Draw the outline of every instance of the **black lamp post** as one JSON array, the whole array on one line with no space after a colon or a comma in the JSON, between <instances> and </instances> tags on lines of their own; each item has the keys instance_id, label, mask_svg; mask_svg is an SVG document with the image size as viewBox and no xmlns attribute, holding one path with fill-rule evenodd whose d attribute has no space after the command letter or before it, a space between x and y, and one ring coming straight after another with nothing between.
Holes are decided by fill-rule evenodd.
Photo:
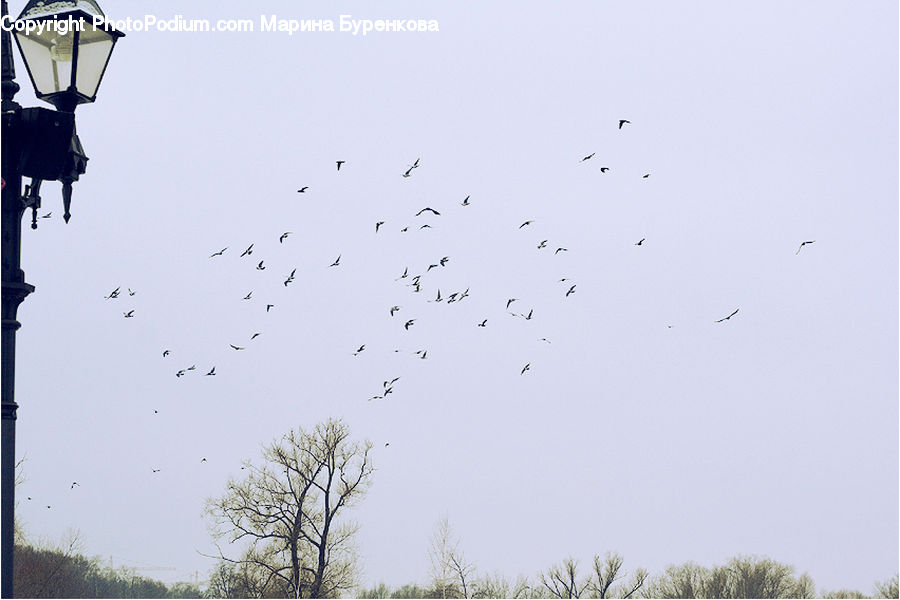
<instances>
[{"instance_id":1,"label":"black lamp post","mask_svg":"<svg viewBox=\"0 0 900 600\"><path fill-rule=\"evenodd\" d=\"M94 0L30 0L16 22L9 22L7 0L2 0L2 355L2 511L0 518L2 529L2 578L2 598L13 598L13 579L16 403L14 396L16 331L21 326L16 317L19 305L35 288L26 282L20 265L21 247L21 219L27 207L32 209L32 229L37 227L36 214L41 204L40 189L42 181L61 181L65 221L69 222L72 185L85 170L87 159L75 130L74 109L78 104L93 102L116 40L124 34L102 23L103 13ZM23 108L12 99L19 89L15 79L10 28L13 32L38 98L54 105L57 110L42 108ZM32 179L22 194L23 176Z\"/></svg>"}]
</instances>

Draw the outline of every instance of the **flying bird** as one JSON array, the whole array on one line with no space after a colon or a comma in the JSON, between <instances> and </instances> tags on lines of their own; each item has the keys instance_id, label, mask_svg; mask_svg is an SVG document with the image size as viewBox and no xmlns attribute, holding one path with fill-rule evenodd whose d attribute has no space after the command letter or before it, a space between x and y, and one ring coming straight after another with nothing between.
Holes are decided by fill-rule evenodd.
<instances>
[{"instance_id":1,"label":"flying bird","mask_svg":"<svg viewBox=\"0 0 900 600\"><path fill-rule=\"evenodd\" d=\"M152 473L157 473L161 471L161 469L152 469Z\"/></svg>"},{"instance_id":2,"label":"flying bird","mask_svg":"<svg viewBox=\"0 0 900 600\"><path fill-rule=\"evenodd\" d=\"M252 293L252 291L251 290L243 299L243 300L247 300L251 299Z\"/></svg>"},{"instance_id":3,"label":"flying bird","mask_svg":"<svg viewBox=\"0 0 900 600\"><path fill-rule=\"evenodd\" d=\"M411 172L413 169L413 167L411 167L406 171L404 172L402 176L405 178L407 178L411 176Z\"/></svg>"},{"instance_id":4,"label":"flying bird","mask_svg":"<svg viewBox=\"0 0 900 600\"><path fill-rule=\"evenodd\" d=\"M447 262L449 262L450 258L449 256L445 256L440 259L440 266L442 267L446 266Z\"/></svg>"},{"instance_id":5,"label":"flying bird","mask_svg":"<svg viewBox=\"0 0 900 600\"><path fill-rule=\"evenodd\" d=\"M263 266L264 261L261 260L258 264L256 268L258 270L265 270L265 268L267 267Z\"/></svg>"},{"instance_id":6,"label":"flying bird","mask_svg":"<svg viewBox=\"0 0 900 600\"><path fill-rule=\"evenodd\" d=\"M641 240L634 244L634 245L639 246L641 246L645 240L647 238L642 238Z\"/></svg>"},{"instance_id":7,"label":"flying bird","mask_svg":"<svg viewBox=\"0 0 900 600\"><path fill-rule=\"evenodd\" d=\"M276 305L272 304L267 304L266 307L266 312L268 313L270 310L272 308Z\"/></svg>"},{"instance_id":8,"label":"flying bird","mask_svg":"<svg viewBox=\"0 0 900 600\"><path fill-rule=\"evenodd\" d=\"M546 247L546 245L549 240L544 240L540 242L540 243L537 247L538 249L542 249Z\"/></svg>"},{"instance_id":9,"label":"flying bird","mask_svg":"<svg viewBox=\"0 0 900 600\"><path fill-rule=\"evenodd\" d=\"M400 279L406 278L408 275L408 267L405 267L403 274L398 278L394 280L397 281Z\"/></svg>"},{"instance_id":10,"label":"flying bird","mask_svg":"<svg viewBox=\"0 0 900 600\"><path fill-rule=\"evenodd\" d=\"M185 375L185 370L181 369L183 370L179 370L176 374L176 378L177 376L179 378Z\"/></svg>"},{"instance_id":11,"label":"flying bird","mask_svg":"<svg viewBox=\"0 0 900 600\"><path fill-rule=\"evenodd\" d=\"M509 299L508 299L506 307L508 309L511 303L517 300L516 298L511 298Z\"/></svg>"},{"instance_id":12,"label":"flying bird","mask_svg":"<svg viewBox=\"0 0 900 600\"><path fill-rule=\"evenodd\" d=\"M469 200L470 196L466 195L468 196L462 201L461 205L464 206L469 206L470 204Z\"/></svg>"},{"instance_id":13,"label":"flying bird","mask_svg":"<svg viewBox=\"0 0 900 600\"><path fill-rule=\"evenodd\" d=\"M305 193L309 186L303 186L302 188L297 190L298 193Z\"/></svg>"},{"instance_id":14,"label":"flying bird","mask_svg":"<svg viewBox=\"0 0 900 600\"><path fill-rule=\"evenodd\" d=\"M232 348L235 350L244 350L245 348L246 347L241 347L233 345L234 344L229 344L231 348Z\"/></svg>"},{"instance_id":15,"label":"flying bird","mask_svg":"<svg viewBox=\"0 0 900 600\"><path fill-rule=\"evenodd\" d=\"M108 299L118 298L120 287L117 287L107 296L103 298Z\"/></svg>"},{"instance_id":16,"label":"flying bird","mask_svg":"<svg viewBox=\"0 0 900 600\"><path fill-rule=\"evenodd\" d=\"M132 288L128 288L127 287L129 296L134 296L136 293L137 292L130 289Z\"/></svg>"},{"instance_id":17,"label":"flying bird","mask_svg":"<svg viewBox=\"0 0 900 600\"><path fill-rule=\"evenodd\" d=\"M595 154L595 152L588 155L581 159L581 163L582 162L586 161L592 158Z\"/></svg>"},{"instance_id":18,"label":"flying bird","mask_svg":"<svg viewBox=\"0 0 900 600\"><path fill-rule=\"evenodd\" d=\"M340 254L337 258L329 267L333 267L338 266L341 258L341 256Z\"/></svg>"},{"instance_id":19,"label":"flying bird","mask_svg":"<svg viewBox=\"0 0 900 600\"><path fill-rule=\"evenodd\" d=\"M169 355L170 354L170 350L167 349L163 351L162 356L165 357Z\"/></svg>"},{"instance_id":20,"label":"flying bird","mask_svg":"<svg viewBox=\"0 0 900 600\"><path fill-rule=\"evenodd\" d=\"M386 388L390 387L401 378L398 376L389 381L385 381L382 386Z\"/></svg>"},{"instance_id":21,"label":"flying bird","mask_svg":"<svg viewBox=\"0 0 900 600\"><path fill-rule=\"evenodd\" d=\"M70 489L74 489L74 487L79 486L81 485L77 482L72 482Z\"/></svg>"},{"instance_id":22,"label":"flying bird","mask_svg":"<svg viewBox=\"0 0 900 600\"><path fill-rule=\"evenodd\" d=\"M207 462L207 460L204 456L204 458L202 458L200 462L202 463Z\"/></svg>"},{"instance_id":23,"label":"flying bird","mask_svg":"<svg viewBox=\"0 0 900 600\"><path fill-rule=\"evenodd\" d=\"M407 330L414 324L415 320L416 319L409 319L404 325L405 330Z\"/></svg>"},{"instance_id":24,"label":"flying bird","mask_svg":"<svg viewBox=\"0 0 900 600\"><path fill-rule=\"evenodd\" d=\"M123 313L125 318L132 318L134 315L134 309L130 310L130 311Z\"/></svg>"},{"instance_id":25,"label":"flying bird","mask_svg":"<svg viewBox=\"0 0 900 600\"><path fill-rule=\"evenodd\" d=\"M384 221L377 221L375 227L375 232L378 233L380 226L384 224Z\"/></svg>"},{"instance_id":26,"label":"flying bird","mask_svg":"<svg viewBox=\"0 0 900 600\"><path fill-rule=\"evenodd\" d=\"M192 365L185 370L196 370L196 365Z\"/></svg>"},{"instance_id":27,"label":"flying bird","mask_svg":"<svg viewBox=\"0 0 900 600\"><path fill-rule=\"evenodd\" d=\"M426 228L430 228L432 227L428 224L425 224L419 227L420 230Z\"/></svg>"},{"instance_id":28,"label":"flying bird","mask_svg":"<svg viewBox=\"0 0 900 600\"><path fill-rule=\"evenodd\" d=\"M649 178L650 174L651 173L647 173L643 175L642 178Z\"/></svg>"},{"instance_id":29,"label":"flying bird","mask_svg":"<svg viewBox=\"0 0 900 600\"><path fill-rule=\"evenodd\" d=\"M520 375L523 375L526 371L530 370L530 363L527 363L523 368L520 373Z\"/></svg>"},{"instance_id":30,"label":"flying bird","mask_svg":"<svg viewBox=\"0 0 900 600\"><path fill-rule=\"evenodd\" d=\"M216 375L215 370L216 367L214 365L209 372L204 375L208 376L212 376Z\"/></svg>"},{"instance_id":31,"label":"flying bird","mask_svg":"<svg viewBox=\"0 0 900 600\"><path fill-rule=\"evenodd\" d=\"M621 130L624 124L628 124L632 123L628 120L626 119L620 119L619 122L618 128Z\"/></svg>"},{"instance_id":32,"label":"flying bird","mask_svg":"<svg viewBox=\"0 0 900 600\"><path fill-rule=\"evenodd\" d=\"M251 244L240 256L241 257L251 254L252 254L252 249L254 245L255 244Z\"/></svg>"},{"instance_id":33,"label":"flying bird","mask_svg":"<svg viewBox=\"0 0 900 600\"><path fill-rule=\"evenodd\" d=\"M609 167L601 167L600 169L601 173L605 173L609 171L610 170Z\"/></svg>"},{"instance_id":34,"label":"flying bird","mask_svg":"<svg viewBox=\"0 0 900 600\"><path fill-rule=\"evenodd\" d=\"M390 315L393 316L395 312L399 311L401 307L395 305L390 308Z\"/></svg>"},{"instance_id":35,"label":"flying bird","mask_svg":"<svg viewBox=\"0 0 900 600\"><path fill-rule=\"evenodd\" d=\"M426 269L426 273L432 269L432 268L436 268L440 265L436 264L432 264Z\"/></svg>"},{"instance_id":36,"label":"flying bird","mask_svg":"<svg viewBox=\"0 0 900 600\"><path fill-rule=\"evenodd\" d=\"M296 272L296 268L292 270L292 271L286 278L284 282L285 287L294 280L295 272Z\"/></svg>"},{"instance_id":37,"label":"flying bird","mask_svg":"<svg viewBox=\"0 0 900 600\"><path fill-rule=\"evenodd\" d=\"M533 309L531 309L528 314L527 316L524 316L525 320L531 320L532 318L533 313Z\"/></svg>"},{"instance_id":38,"label":"flying bird","mask_svg":"<svg viewBox=\"0 0 900 600\"><path fill-rule=\"evenodd\" d=\"M568 291L567 290L566 297L567 297L575 292L576 285L572 285Z\"/></svg>"},{"instance_id":39,"label":"flying bird","mask_svg":"<svg viewBox=\"0 0 900 600\"><path fill-rule=\"evenodd\" d=\"M555 255L562 251L568 251L568 249L563 247L558 247L554 253L554 255Z\"/></svg>"},{"instance_id":40,"label":"flying bird","mask_svg":"<svg viewBox=\"0 0 900 600\"><path fill-rule=\"evenodd\" d=\"M342 163L343 165L346 161L341 160L337 160L336 162L337 170L338 172L340 170Z\"/></svg>"},{"instance_id":41,"label":"flying bird","mask_svg":"<svg viewBox=\"0 0 900 600\"><path fill-rule=\"evenodd\" d=\"M288 231L281 234L281 236L279 238L279 242L282 243L288 236L292 234L292 232Z\"/></svg>"},{"instance_id":42,"label":"flying bird","mask_svg":"<svg viewBox=\"0 0 900 600\"><path fill-rule=\"evenodd\" d=\"M523 223L519 226L519 230L520 229L524 227L533 223L534 222L530 220Z\"/></svg>"},{"instance_id":43,"label":"flying bird","mask_svg":"<svg viewBox=\"0 0 900 600\"><path fill-rule=\"evenodd\" d=\"M813 240L809 241L805 241L801 243L795 255L799 254L800 251L805 245L814 243L815 241L816 240Z\"/></svg>"},{"instance_id":44,"label":"flying bird","mask_svg":"<svg viewBox=\"0 0 900 600\"><path fill-rule=\"evenodd\" d=\"M425 207L417 213L416 214L415 216L419 216L425 212L428 211L432 212L435 216L440 216L441 213L429 207Z\"/></svg>"},{"instance_id":45,"label":"flying bird","mask_svg":"<svg viewBox=\"0 0 900 600\"><path fill-rule=\"evenodd\" d=\"M210 255L209 259L210 258L217 256L221 256L228 248L229 247L226 247L221 250Z\"/></svg>"},{"instance_id":46,"label":"flying bird","mask_svg":"<svg viewBox=\"0 0 900 600\"><path fill-rule=\"evenodd\" d=\"M251 341L260 335L260 334L261 333L257 332L253 334L250 339Z\"/></svg>"},{"instance_id":47,"label":"flying bird","mask_svg":"<svg viewBox=\"0 0 900 600\"><path fill-rule=\"evenodd\" d=\"M360 353L365 350L365 344L362 344L357 351L353 353L354 356L358 355Z\"/></svg>"},{"instance_id":48,"label":"flying bird","mask_svg":"<svg viewBox=\"0 0 900 600\"><path fill-rule=\"evenodd\" d=\"M484 320L476 326L480 327L486 327L487 319L484 319Z\"/></svg>"},{"instance_id":49,"label":"flying bird","mask_svg":"<svg viewBox=\"0 0 900 600\"><path fill-rule=\"evenodd\" d=\"M46 214L41 216L40 218L44 219L51 218L52 212L52 211L47 213Z\"/></svg>"},{"instance_id":50,"label":"flying bird","mask_svg":"<svg viewBox=\"0 0 900 600\"><path fill-rule=\"evenodd\" d=\"M736 310L726 317L722 317L724 318L715 321L715 323L720 323L724 321L729 320L735 315L738 313L739 309L736 309Z\"/></svg>"}]
</instances>

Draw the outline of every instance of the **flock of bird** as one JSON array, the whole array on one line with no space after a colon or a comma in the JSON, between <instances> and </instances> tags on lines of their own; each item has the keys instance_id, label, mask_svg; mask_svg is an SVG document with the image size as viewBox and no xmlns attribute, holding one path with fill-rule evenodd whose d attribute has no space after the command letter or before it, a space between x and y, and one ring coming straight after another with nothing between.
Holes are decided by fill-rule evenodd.
<instances>
[{"instance_id":1,"label":"flock of bird","mask_svg":"<svg viewBox=\"0 0 900 600\"><path fill-rule=\"evenodd\" d=\"M453 259L446 255L431 261L417 274L406 265L394 282L402 282L413 295L422 293L426 280L434 277L431 272L446 269ZM230 255L237 255L237 260L254 265L257 271L267 271L266 258L257 261L253 255L256 250L256 242L233 249L229 245L210 253L207 260L220 260ZM471 296L469 287L446 293L435 283L433 298L425 302L450 304L463 302ZM216 364L206 364L200 369L196 363L172 366L172 373L177 380L193 373L203 373L205 377L217 376ZM367 400L383 400L393 393L402 376L393 374L384 378L380 388ZM530 321L534 318L534 308L518 313L511 310L515 303L522 302L519 298L508 297L503 310L511 316ZM103 298L107 301L114 301L135 296L137 292L131 288L119 285ZM566 284L559 289L560 299L564 301L577 293L577 284L563 276L557 283ZM436 219L442 217L442 211L426 205L410 216L414 219ZM570 250L564 246L548 246L549 239L543 239L536 246L538 250L551 250L555 257ZM398 325L405 332L410 331L421 317L412 314L399 320ZM262 333L257 331L250 336L248 341L228 344L233 352L242 352ZM286 288L294 282L297 275L297 267L279 277L279 281ZM399 174L405 179L412 177L415 170L421 168L419 157ZM391 319L400 312L409 313L414 312L397 303L386 309ZM492 316L483 316L472 323L472 327L487 328ZM716 325L729 321L739 313L738 307L727 315L712 321ZM420 348L410 353L421 361L429 358L428 349ZM283 231L277 238L279 246L286 245L293 231ZM375 235L383 235L386 220L377 220L374 224ZM529 360L517 370L519 376L524 376L534 368ZM343 254L339 253L332 263L322 266L328 269L340 268ZM136 309L126 306L122 313L125 319L136 318ZM356 357L367 351L367 345L363 343L348 353ZM160 352L162 360L171 361L171 348L163 348ZM518 225L518 231L531 227L535 221L529 218ZM467 196L458 203L462 210L471 205L471 195ZM335 160L336 169L339 173L348 163L344 160ZM239 301L252 301L255 297L250 289ZM619 131L632 122L621 118L618 122ZM795 254L799 254L804 247L816 241L809 240L802 242ZM295 191L300 194L308 194L311 186L303 186ZM580 163L592 160L596 152L581 157ZM267 301L264 305L266 314L276 306ZM419 224L419 230L432 228L429 222ZM641 248L647 240L642 238L633 244ZM601 166L600 173L608 173L611 167ZM550 345L550 339L541 337L537 340ZM398 231L402 233L408 232L410 226L406 225ZM73 490L80 485L73 481L69 489ZM155 474L162 471L155 466L150 471ZM642 175L643 180L650 176L649 172ZM204 456L199 462L207 463ZM42 218L50 218L49 213Z\"/></svg>"}]
</instances>

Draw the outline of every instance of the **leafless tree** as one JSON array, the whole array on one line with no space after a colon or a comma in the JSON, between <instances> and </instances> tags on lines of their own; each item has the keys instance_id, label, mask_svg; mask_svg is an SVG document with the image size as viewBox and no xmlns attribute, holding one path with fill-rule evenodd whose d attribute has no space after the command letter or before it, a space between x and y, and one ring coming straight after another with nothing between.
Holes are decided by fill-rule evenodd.
<instances>
[{"instance_id":1,"label":"leafless tree","mask_svg":"<svg viewBox=\"0 0 900 600\"><path fill-rule=\"evenodd\" d=\"M577 573L577 561L570 557L563 561L562 565L555 565L548 569L547 573L540 573L540 579L542 584L553 597L560 598L580 598L590 584L590 580L585 580L579 581Z\"/></svg>"},{"instance_id":2,"label":"leafless tree","mask_svg":"<svg viewBox=\"0 0 900 600\"><path fill-rule=\"evenodd\" d=\"M248 461L243 464L248 474L243 481L230 480L224 496L207 500L207 512L213 521L212 531L216 539L226 539L231 543L244 541L249 543L240 559L228 558L220 551L219 558L255 572L261 596L272 588L285 590L290 596L315 598L335 596L354 587L355 559L351 539L356 530L355 524L338 521L338 516L365 494L373 470L369 458L371 444L350 442L348 427L340 420L329 420L308 433L300 429L290 432L263 449L263 465L257 466Z\"/></svg>"},{"instance_id":3,"label":"leafless tree","mask_svg":"<svg viewBox=\"0 0 900 600\"><path fill-rule=\"evenodd\" d=\"M626 583L615 587L612 585L617 581L622 580L627 574L620 573L624 560L619 554L608 552L602 560L599 555L594 557L593 567L594 571L591 582L591 588L595 597L600 598L629 598L642 588L648 577L648 572L643 569L637 569L630 580Z\"/></svg>"}]
</instances>

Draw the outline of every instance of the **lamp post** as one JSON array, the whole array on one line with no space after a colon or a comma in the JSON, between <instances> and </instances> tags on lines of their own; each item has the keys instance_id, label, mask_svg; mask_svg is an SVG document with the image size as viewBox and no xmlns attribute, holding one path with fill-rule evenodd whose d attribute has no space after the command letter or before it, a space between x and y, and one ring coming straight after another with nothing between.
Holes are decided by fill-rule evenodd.
<instances>
[{"instance_id":1,"label":"lamp post","mask_svg":"<svg viewBox=\"0 0 900 600\"><path fill-rule=\"evenodd\" d=\"M16 402L14 397L16 332L20 326L16 316L19 305L35 288L26 282L20 265L21 249L21 218L29 207L32 211L32 229L37 227L36 214L41 204L40 191L42 181L61 181L65 221L69 222L72 185L85 170L87 159L75 130L74 111L77 104L93 102L116 41L125 34L103 24L104 13L94 0L29 1L17 20L9 21L7 0L2 0L2 357L2 475L2 504L0 514L2 529L0 593L4 599L13 597L13 583ZM15 78L11 39L13 33L38 98L55 106L56 110L41 108L22 108L12 97L20 90ZM22 181L25 176L32 179L22 194Z\"/></svg>"}]
</instances>

